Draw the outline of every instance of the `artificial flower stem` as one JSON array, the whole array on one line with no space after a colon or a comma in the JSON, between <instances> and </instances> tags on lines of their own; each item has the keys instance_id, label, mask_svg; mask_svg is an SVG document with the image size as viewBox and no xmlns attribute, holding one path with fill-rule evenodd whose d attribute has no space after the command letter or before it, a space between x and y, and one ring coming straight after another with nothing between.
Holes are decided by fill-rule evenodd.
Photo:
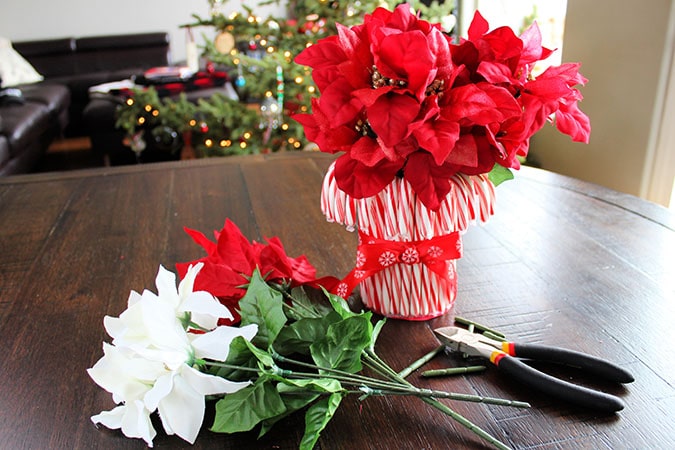
<instances>
[{"instance_id":1,"label":"artificial flower stem","mask_svg":"<svg viewBox=\"0 0 675 450\"><path fill-rule=\"evenodd\" d=\"M529 403L497 398L479 396L418 388L412 385L406 385L398 383L392 383L376 379L371 379L367 381L356 379L352 379L352 377L337 375L331 375L331 378L338 380L343 384L359 387L373 395L410 395L422 398L441 398L459 401L464 401L477 403L481 403L523 408L530 408ZM289 378L310 379L320 379L326 377L319 374L288 371L284 371L284 376Z\"/></svg>"},{"instance_id":2,"label":"artificial flower stem","mask_svg":"<svg viewBox=\"0 0 675 450\"><path fill-rule=\"evenodd\" d=\"M305 306L299 303L293 304L295 305L290 305L282 301L282 307L283 307L295 313L298 317L307 318L319 318L323 317L319 315L313 311ZM303 315L297 312L299 309L303 309L305 311L309 313L309 315ZM287 293L282 292L287 299L292 300L294 298Z\"/></svg>"},{"instance_id":3,"label":"artificial flower stem","mask_svg":"<svg viewBox=\"0 0 675 450\"><path fill-rule=\"evenodd\" d=\"M421 376L427 378L432 377L436 377L457 375L471 373L481 372L486 370L486 366L480 365L475 366L457 367L452 368L440 369L428 370L421 373Z\"/></svg>"},{"instance_id":4,"label":"artificial flower stem","mask_svg":"<svg viewBox=\"0 0 675 450\"><path fill-rule=\"evenodd\" d=\"M294 360L273 352L274 359L280 362L284 362L295 365L329 373L331 377L342 382L357 386L363 386L367 384L379 388L397 390L403 390L410 391L410 386L402 386L400 383L383 380L343 371L337 369L322 367L300 361ZM319 373L305 372L286 371L287 376L314 378L325 378L326 376Z\"/></svg>"},{"instance_id":5,"label":"artificial flower stem","mask_svg":"<svg viewBox=\"0 0 675 450\"><path fill-rule=\"evenodd\" d=\"M432 397L450 399L454 400L526 408L531 407L528 403L497 398L456 393L419 388L407 382L402 382L398 380L394 380L393 382L377 379L335 369L320 367L312 364L290 359L273 352L273 357L281 362L284 362L326 372L330 372L332 377L346 384L357 386L363 386L368 389L390 390L392 394L405 395L413 395L421 397ZM326 376L316 373L286 371L284 375L289 377L310 378L323 378Z\"/></svg>"},{"instance_id":6,"label":"artificial flower stem","mask_svg":"<svg viewBox=\"0 0 675 450\"><path fill-rule=\"evenodd\" d=\"M526 402L516 401L491 397L484 397L467 394L463 394L419 388L413 385L391 369L380 360L380 366L387 366L381 367L387 371L381 375L387 376L391 379L398 385L404 385L410 388L421 397L428 397L443 398L455 400L482 403L494 404L498 405L524 408L528 408L532 405Z\"/></svg>"},{"instance_id":7,"label":"artificial flower stem","mask_svg":"<svg viewBox=\"0 0 675 450\"><path fill-rule=\"evenodd\" d=\"M410 365L398 373L401 378L405 378L413 372L428 362L432 359L439 353L445 349L445 345L440 345L414 362Z\"/></svg>"},{"instance_id":8,"label":"artificial flower stem","mask_svg":"<svg viewBox=\"0 0 675 450\"><path fill-rule=\"evenodd\" d=\"M292 306L282 301L282 306L289 310L294 312L298 317L307 318L319 318L323 317L323 316L305 305L301 303L296 301L292 295L282 286L277 284L272 283L268 283L269 286L281 293L283 297L292 302ZM300 309L309 314L305 315L299 313Z\"/></svg>"},{"instance_id":9,"label":"artificial flower stem","mask_svg":"<svg viewBox=\"0 0 675 450\"><path fill-rule=\"evenodd\" d=\"M504 342L506 341L506 339L503 335L495 334L490 331L485 331L481 334L486 337L497 341Z\"/></svg>"},{"instance_id":10,"label":"artificial flower stem","mask_svg":"<svg viewBox=\"0 0 675 450\"><path fill-rule=\"evenodd\" d=\"M494 437L490 434L460 414L456 412L444 404L433 398L421 398L421 400L449 416L454 420L459 423L472 432L497 448L501 450L511 450L511 447L508 446Z\"/></svg>"},{"instance_id":11,"label":"artificial flower stem","mask_svg":"<svg viewBox=\"0 0 675 450\"><path fill-rule=\"evenodd\" d=\"M202 359L197 359L199 360L195 360L195 364L200 365L225 368L236 370L258 373L260 372L258 368L247 367L236 365L229 364L217 361L206 360Z\"/></svg>"},{"instance_id":12,"label":"artificial flower stem","mask_svg":"<svg viewBox=\"0 0 675 450\"><path fill-rule=\"evenodd\" d=\"M475 434L496 447L501 450L510 450L510 447L503 443L471 421L453 410L446 405L433 398L427 397L422 397L421 400L441 411L453 419ZM401 377L385 363L384 363L374 351L364 350L362 356L369 361L374 366L378 367L382 370L381 374L390 378L410 385L408 381Z\"/></svg>"},{"instance_id":13,"label":"artificial flower stem","mask_svg":"<svg viewBox=\"0 0 675 450\"><path fill-rule=\"evenodd\" d=\"M491 333L495 336L500 336L502 340L506 337L504 334L498 331L488 327L484 325L459 316L455 316L454 321L460 324L468 326L472 326L482 332L487 332Z\"/></svg>"},{"instance_id":14,"label":"artificial flower stem","mask_svg":"<svg viewBox=\"0 0 675 450\"><path fill-rule=\"evenodd\" d=\"M415 396L421 398L440 398L459 401L464 401L514 407L527 408L531 407L530 403L496 398L490 397L486 397L440 391L427 389L421 389L413 387L406 389L402 386L398 389L389 391L382 389L375 389L365 386L370 395L398 395Z\"/></svg>"}]
</instances>

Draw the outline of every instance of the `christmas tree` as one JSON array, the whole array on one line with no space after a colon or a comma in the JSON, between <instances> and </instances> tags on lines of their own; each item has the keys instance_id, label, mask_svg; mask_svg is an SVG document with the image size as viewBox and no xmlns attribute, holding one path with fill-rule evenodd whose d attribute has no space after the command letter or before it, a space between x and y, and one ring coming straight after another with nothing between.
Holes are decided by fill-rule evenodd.
<instances>
[{"instance_id":1,"label":"christmas tree","mask_svg":"<svg viewBox=\"0 0 675 450\"><path fill-rule=\"evenodd\" d=\"M219 156L312 148L304 136L302 127L291 118L293 114L309 111L312 97L318 94L312 81L310 69L293 62L294 57L308 46L320 39L337 33L336 23L349 26L362 22L365 14L380 6L392 8L400 2L369 0L352 1L306 0L288 1L286 17L259 17L245 4L241 5L244 11L224 15L220 11L227 0L209 0L211 12L210 17L193 16L194 21L184 26L190 29L207 27L215 30L215 39L202 42L201 49L203 58L211 70L216 67L227 71L238 96L238 101L219 94L190 105L184 96L178 99L160 99L151 88L137 93L118 112L118 126L125 129L133 146L133 137L138 135L139 129L159 126L191 134L193 145L200 156ZM447 32L447 17L452 18L453 3L440 1L409 2L414 9L428 21L444 23ZM259 5L271 4L275 1L265 1Z\"/></svg>"}]
</instances>

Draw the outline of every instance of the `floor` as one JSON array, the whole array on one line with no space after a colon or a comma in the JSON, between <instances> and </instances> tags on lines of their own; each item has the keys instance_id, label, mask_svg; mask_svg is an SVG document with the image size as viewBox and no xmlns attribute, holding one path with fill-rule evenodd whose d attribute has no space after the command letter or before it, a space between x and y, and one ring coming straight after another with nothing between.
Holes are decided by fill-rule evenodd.
<instances>
[{"instance_id":1,"label":"floor","mask_svg":"<svg viewBox=\"0 0 675 450\"><path fill-rule=\"evenodd\" d=\"M91 141L86 137L80 137L76 138L61 138L54 141L34 171L39 172L63 171L106 166L103 155L98 155L92 151Z\"/></svg>"}]
</instances>

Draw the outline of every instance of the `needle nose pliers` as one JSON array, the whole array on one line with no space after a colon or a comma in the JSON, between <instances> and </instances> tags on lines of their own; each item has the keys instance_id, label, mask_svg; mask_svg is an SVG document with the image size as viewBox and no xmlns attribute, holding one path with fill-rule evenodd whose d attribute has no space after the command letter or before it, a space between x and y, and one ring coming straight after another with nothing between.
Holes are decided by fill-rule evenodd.
<instances>
[{"instance_id":1,"label":"needle nose pliers","mask_svg":"<svg viewBox=\"0 0 675 450\"><path fill-rule=\"evenodd\" d=\"M620 398L610 394L570 383L541 372L526 364L518 358L551 362L576 367L604 379L622 384L634 381L633 377L628 371L606 360L580 352L552 346L535 344L523 344L511 342L501 342L483 335L466 330L462 328L449 326L435 329L435 334L447 348L473 356L480 356L488 359L504 373L540 391L583 407L608 412L615 412L624 409L624 403Z\"/></svg>"}]
</instances>

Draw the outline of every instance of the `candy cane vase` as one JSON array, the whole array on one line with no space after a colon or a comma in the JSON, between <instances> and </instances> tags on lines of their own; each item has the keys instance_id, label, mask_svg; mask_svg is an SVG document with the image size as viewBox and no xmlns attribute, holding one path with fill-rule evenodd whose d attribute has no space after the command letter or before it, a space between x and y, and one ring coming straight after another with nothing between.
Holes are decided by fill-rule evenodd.
<instances>
[{"instance_id":1,"label":"candy cane vase","mask_svg":"<svg viewBox=\"0 0 675 450\"><path fill-rule=\"evenodd\" d=\"M377 195L362 199L353 198L338 188L334 175L334 165L330 165L322 187L321 208L328 221L340 223L351 231L358 230L359 236L355 267L336 287L337 295L346 296L358 285L365 305L373 311L386 317L413 320L425 320L445 314L452 308L457 294L456 260L462 255L461 235L469 225L477 221L484 222L494 213L494 186L486 175L472 176L457 174L451 178L451 189L437 211L429 210L417 198L409 183L404 178L397 178Z\"/></svg>"}]
</instances>

